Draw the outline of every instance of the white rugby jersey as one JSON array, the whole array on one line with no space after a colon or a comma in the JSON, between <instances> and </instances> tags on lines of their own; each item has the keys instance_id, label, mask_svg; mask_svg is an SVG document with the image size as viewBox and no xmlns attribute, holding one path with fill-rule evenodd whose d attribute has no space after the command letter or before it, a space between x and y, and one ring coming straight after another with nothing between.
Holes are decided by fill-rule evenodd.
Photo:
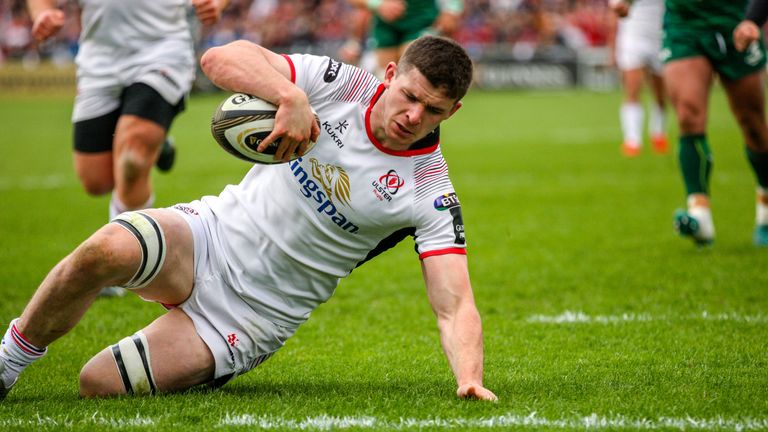
<instances>
[{"instance_id":1,"label":"white rugby jersey","mask_svg":"<svg viewBox=\"0 0 768 432\"><path fill-rule=\"evenodd\" d=\"M203 198L216 216L217 232L231 273L242 282L258 278L257 274L264 271L263 258L255 254L257 239L264 234L299 265L327 276L330 282L320 288L306 280L295 280L290 273L281 278L281 287L261 287L255 307L268 310L268 315L282 322L296 323L304 320L312 309L332 295L339 278L346 276L358 265L410 235L414 237L419 257L452 253L465 254L464 229L459 202L448 175L448 168L439 148L439 130L434 131L407 151L394 151L384 148L373 135L370 123L370 110L384 90L384 86L368 72L326 57L307 55L285 56L291 65L292 81L305 91L320 120L320 135L314 148L304 156L290 163L274 165L254 165L239 185L230 185L217 197Z\"/></svg>"},{"instance_id":2,"label":"white rugby jersey","mask_svg":"<svg viewBox=\"0 0 768 432\"><path fill-rule=\"evenodd\" d=\"M130 77L141 75L146 68L163 68L164 79L177 87L186 87L180 94L187 91L193 78L195 62L193 48L192 32L188 18L188 11L191 6L190 0L79 0L81 19L80 47L75 61L79 67L78 76L93 80L87 85L97 85L101 81L110 81L119 76L130 82ZM179 94L169 95L166 99L179 99Z\"/></svg>"},{"instance_id":3,"label":"white rugby jersey","mask_svg":"<svg viewBox=\"0 0 768 432\"><path fill-rule=\"evenodd\" d=\"M648 38L654 40L660 40L664 10L664 0L636 0L631 3L631 7L628 16L619 20L619 33L626 33L627 37L636 38Z\"/></svg>"}]
</instances>

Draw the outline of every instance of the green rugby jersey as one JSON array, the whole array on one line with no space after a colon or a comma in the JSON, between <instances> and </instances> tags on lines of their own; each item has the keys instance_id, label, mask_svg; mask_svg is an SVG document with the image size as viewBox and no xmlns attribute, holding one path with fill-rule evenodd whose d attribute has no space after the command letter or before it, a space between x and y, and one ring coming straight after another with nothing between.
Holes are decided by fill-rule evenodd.
<instances>
[{"instance_id":1,"label":"green rugby jersey","mask_svg":"<svg viewBox=\"0 0 768 432\"><path fill-rule=\"evenodd\" d=\"M666 11L664 19L664 30L670 32L691 32L721 30L730 30L743 19L745 13L748 0L665 0Z\"/></svg>"}]
</instances>

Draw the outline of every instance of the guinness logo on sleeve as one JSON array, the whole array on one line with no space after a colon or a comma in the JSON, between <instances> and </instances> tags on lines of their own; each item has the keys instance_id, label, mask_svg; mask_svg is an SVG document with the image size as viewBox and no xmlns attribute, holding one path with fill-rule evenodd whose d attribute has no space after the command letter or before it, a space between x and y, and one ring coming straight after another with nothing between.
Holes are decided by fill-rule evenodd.
<instances>
[{"instance_id":1,"label":"guinness logo on sleeve","mask_svg":"<svg viewBox=\"0 0 768 432\"><path fill-rule=\"evenodd\" d=\"M326 83L330 83L334 81L338 77L339 73L342 63L329 58L328 66L324 75L324 80Z\"/></svg>"}]
</instances>

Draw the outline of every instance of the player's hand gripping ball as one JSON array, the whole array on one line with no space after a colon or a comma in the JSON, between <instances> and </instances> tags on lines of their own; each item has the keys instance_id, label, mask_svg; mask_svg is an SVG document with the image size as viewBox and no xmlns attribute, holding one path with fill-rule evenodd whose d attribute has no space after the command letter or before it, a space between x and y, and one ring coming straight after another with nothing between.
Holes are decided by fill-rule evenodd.
<instances>
[{"instance_id":1,"label":"player's hand gripping ball","mask_svg":"<svg viewBox=\"0 0 768 432\"><path fill-rule=\"evenodd\" d=\"M217 143L228 152L237 157L246 161L264 164L276 164L285 162L274 157L281 140L277 139L262 152L257 151L259 144L272 132L277 111L277 106L252 95L240 93L235 93L226 98L218 107L214 113L211 124L211 132ZM316 143L311 141L305 153L310 151ZM298 153L291 154L290 160L298 159ZM319 124L316 112L315 117Z\"/></svg>"}]
</instances>

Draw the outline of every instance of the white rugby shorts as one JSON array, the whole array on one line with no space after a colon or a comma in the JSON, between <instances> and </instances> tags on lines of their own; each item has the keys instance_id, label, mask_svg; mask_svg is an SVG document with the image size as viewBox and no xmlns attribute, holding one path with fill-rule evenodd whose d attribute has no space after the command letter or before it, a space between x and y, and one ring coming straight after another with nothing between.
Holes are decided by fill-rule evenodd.
<instances>
[{"instance_id":1,"label":"white rugby shorts","mask_svg":"<svg viewBox=\"0 0 768 432\"><path fill-rule=\"evenodd\" d=\"M644 68L646 67L659 76L662 72L663 64L660 58L661 42L661 35L659 34L652 36L645 34L639 34L620 26L616 38L616 63L619 69L623 71Z\"/></svg>"},{"instance_id":2,"label":"white rugby shorts","mask_svg":"<svg viewBox=\"0 0 768 432\"><path fill-rule=\"evenodd\" d=\"M113 49L104 50L86 46L77 57L77 91L72 116L73 123L98 117L109 113L120 107L120 97L123 89L135 83L144 83L155 89L170 105L176 105L190 91L195 72L195 62L191 45L185 41L167 40L150 45L136 53L126 54Z\"/></svg>"},{"instance_id":3,"label":"white rugby shorts","mask_svg":"<svg viewBox=\"0 0 768 432\"><path fill-rule=\"evenodd\" d=\"M221 250L220 242L215 229L213 215L205 204L197 200L187 204L177 204L172 209L183 216L191 228L194 244L194 286L190 298L178 306L182 310L191 318L198 333L212 352L215 360L215 372L214 379L230 376L230 378L243 374L259 365L284 345L285 341L295 333L297 327L286 327L274 323L259 314L233 289L230 278L227 273L227 263L216 251ZM263 243L264 249L275 248L273 244L265 239ZM268 256L269 250L264 250L263 256Z\"/></svg>"}]
</instances>

